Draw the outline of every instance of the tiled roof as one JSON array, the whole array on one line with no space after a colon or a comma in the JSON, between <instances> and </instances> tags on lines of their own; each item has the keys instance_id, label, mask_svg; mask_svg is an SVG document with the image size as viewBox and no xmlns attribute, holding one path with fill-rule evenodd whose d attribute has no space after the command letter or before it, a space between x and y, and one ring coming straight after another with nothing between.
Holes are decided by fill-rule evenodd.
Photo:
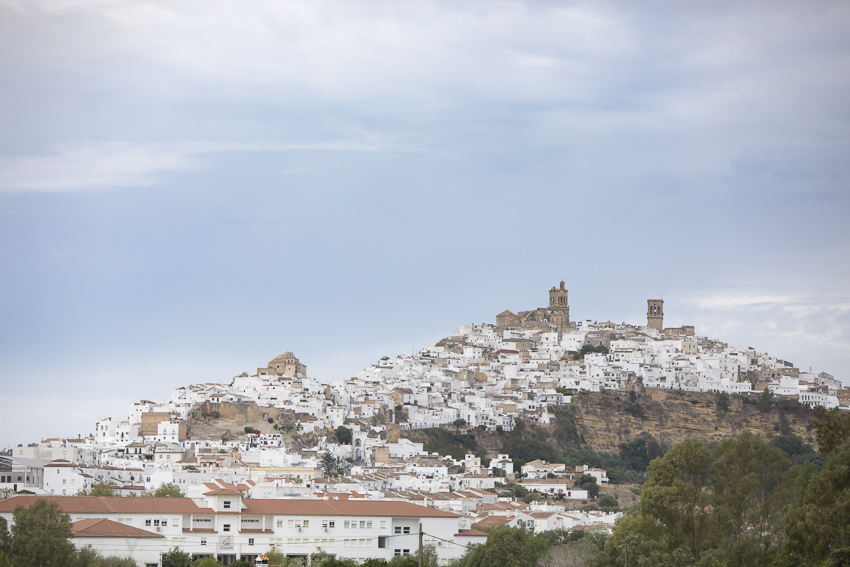
<instances>
[{"instance_id":1,"label":"tiled roof","mask_svg":"<svg viewBox=\"0 0 850 567\"><path fill-rule=\"evenodd\" d=\"M478 529L482 529L503 526L508 524L515 519L513 516L503 516L491 515L473 524L473 528Z\"/></svg>"},{"instance_id":2,"label":"tiled roof","mask_svg":"<svg viewBox=\"0 0 850 567\"><path fill-rule=\"evenodd\" d=\"M30 496L14 496L0 501L0 512L13 512L18 505L27 508L33 504L37 498L43 498L56 502L62 511L71 514L86 514L137 513L141 514L150 513L188 514L195 513L214 513L209 509L200 508L189 498L141 498L107 497L53 496L44 497Z\"/></svg>"},{"instance_id":3,"label":"tiled roof","mask_svg":"<svg viewBox=\"0 0 850 567\"><path fill-rule=\"evenodd\" d=\"M414 517L459 517L455 514L451 513L416 505L408 502L388 501L326 500L319 501L313 500L278 500L252 499L243 501L243 514L306 515L375 516Z\"/></svg>"},{"instance_id":4,"label":"tiled roof","mask_svg":"<svg viewBox=\"0 0 850 567\"><path fill-rule=\"evenodd\" d=\"M72 524L71 530L75 538L88 537L98 537L102 538L107 537L134 538L163 538L164 536L134 527L125 525L108 519L98 518L91 518L78 521Z\"/></svg>"},{"instance_id":5,"label":"tiled roof","mask_svg":"<svg viewBox=\"0 0 850 567\"><path fill-rule=\"evenodd\" d=\"M470 536L487 537L487 533L474 529L460 529L454 536Z\"/></svg>"}]
</instances>

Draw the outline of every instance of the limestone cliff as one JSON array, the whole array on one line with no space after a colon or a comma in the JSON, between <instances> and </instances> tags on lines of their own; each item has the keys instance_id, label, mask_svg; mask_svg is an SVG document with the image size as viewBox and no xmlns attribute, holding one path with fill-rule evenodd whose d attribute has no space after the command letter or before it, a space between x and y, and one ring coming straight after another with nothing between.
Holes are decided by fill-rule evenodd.
<instances>
[{"instance_id":1,"label":"limestone cliff","mask_svg":"<svg viewBox=\"0 0 850 567\"><path fill-rule=\"evenodd\" d=\"M734 437L746 430L760 433L767 441L784 432L798 435L807 443L814 444L813 422L816 416L814 411L798 404L774 404L770 411L763 413L752 403L747 403L739 396L729 396L726 410L719 406L715 394L647 389L631 401L627 392L584 393L573 397L571 406L583 445L600 452L617 452L619 443L632 441L645 430L668 448L689 436L712 442Z\"/></svg>"}]
</instances>

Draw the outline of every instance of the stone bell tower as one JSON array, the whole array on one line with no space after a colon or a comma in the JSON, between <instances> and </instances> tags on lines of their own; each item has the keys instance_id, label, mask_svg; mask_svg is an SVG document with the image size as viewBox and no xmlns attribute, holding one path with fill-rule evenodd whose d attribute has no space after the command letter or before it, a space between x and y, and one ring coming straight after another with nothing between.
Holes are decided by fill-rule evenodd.
<instances>
[{"instance_id":1,"label":"stone bell tower","mask_svg":"<svg viewBox=\"0 0 850 567\"><path fill-rule=\"evenodd\" d=\"M561 280L559 288L552 287L549 293L549 303L547 315L551 323L555 323L559 331L570 326L568 298L568 290L565 289L565 282Z\"/></svg>"},{"instance_id":2,"label":"stone bell tower","mask_svg":"<svg viewBox=\"0 0 850 567\"><path fill-rule=\"evenodd\" d=\"M647 327L661 331L663 326L663 300L659 299L649 299L648 301L647 323Z\"/></svg>"}]
</instances>

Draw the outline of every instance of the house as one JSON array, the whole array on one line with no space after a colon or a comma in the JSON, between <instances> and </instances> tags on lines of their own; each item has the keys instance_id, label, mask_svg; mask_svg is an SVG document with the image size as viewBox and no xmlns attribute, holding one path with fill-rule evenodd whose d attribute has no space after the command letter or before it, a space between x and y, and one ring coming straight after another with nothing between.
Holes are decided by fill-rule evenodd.
<instances>
[{"instance_id":1,"label":"house","mask_svg":"<svg viewBox=\"0 0 850 567\"><path fill-rule=\"evenodd\" d=\"M135 498L47 497L69 515L76 528L76 538L83 539L96 550L108 555L129 556L141 564L157 564L147 558L175 547L197 558L214 557L226 564L240 559L254 561L258 555L275 548L289 557L307 558L314 553L323 552L336 557L362 561L368 558L391 559L396 556L414 553L418 546L419 526L423 528L425 544L434 543L441 561L459 557L465 548L451 543L460 530L469 528L466 517L401 501L244 499L240 491L227 488L218 488L205 493L200 499L178 498ZM39 496L18 496L0 501L0 516L11 523L16 506L30 507ZM482 541L487 538L467 532L463 539Z\"/></svg>"}]
</instances>

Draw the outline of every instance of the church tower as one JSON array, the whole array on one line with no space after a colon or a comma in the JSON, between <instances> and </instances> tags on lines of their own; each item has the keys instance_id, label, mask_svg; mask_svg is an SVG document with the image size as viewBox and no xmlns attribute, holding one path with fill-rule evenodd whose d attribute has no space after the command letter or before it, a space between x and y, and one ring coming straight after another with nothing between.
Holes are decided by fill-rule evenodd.
<instances>
[{"instance_id":1,"label":"church tower","mask_svg":"<svg viewBox=\"0 0 850 567\"><path fill-rule=\"evenodd\" d=\"M549 293L549 304L548 308L549 314L549 321L556 324L559 331L570 326L568 299L568 290L565 289L565 282L561 280L559 288L553 287Z\"/></svg>"},{"instance_id":2,"label":"church tower","mask_svg":"<svg viewBox=\"0 0 850 567\"><path fill-rule=\"evenodd\" d=\"M663 327L663 300L659 299L649 299L648 301L647 323L647 327L661 331Z\"/></svg>"}]
</instances>

